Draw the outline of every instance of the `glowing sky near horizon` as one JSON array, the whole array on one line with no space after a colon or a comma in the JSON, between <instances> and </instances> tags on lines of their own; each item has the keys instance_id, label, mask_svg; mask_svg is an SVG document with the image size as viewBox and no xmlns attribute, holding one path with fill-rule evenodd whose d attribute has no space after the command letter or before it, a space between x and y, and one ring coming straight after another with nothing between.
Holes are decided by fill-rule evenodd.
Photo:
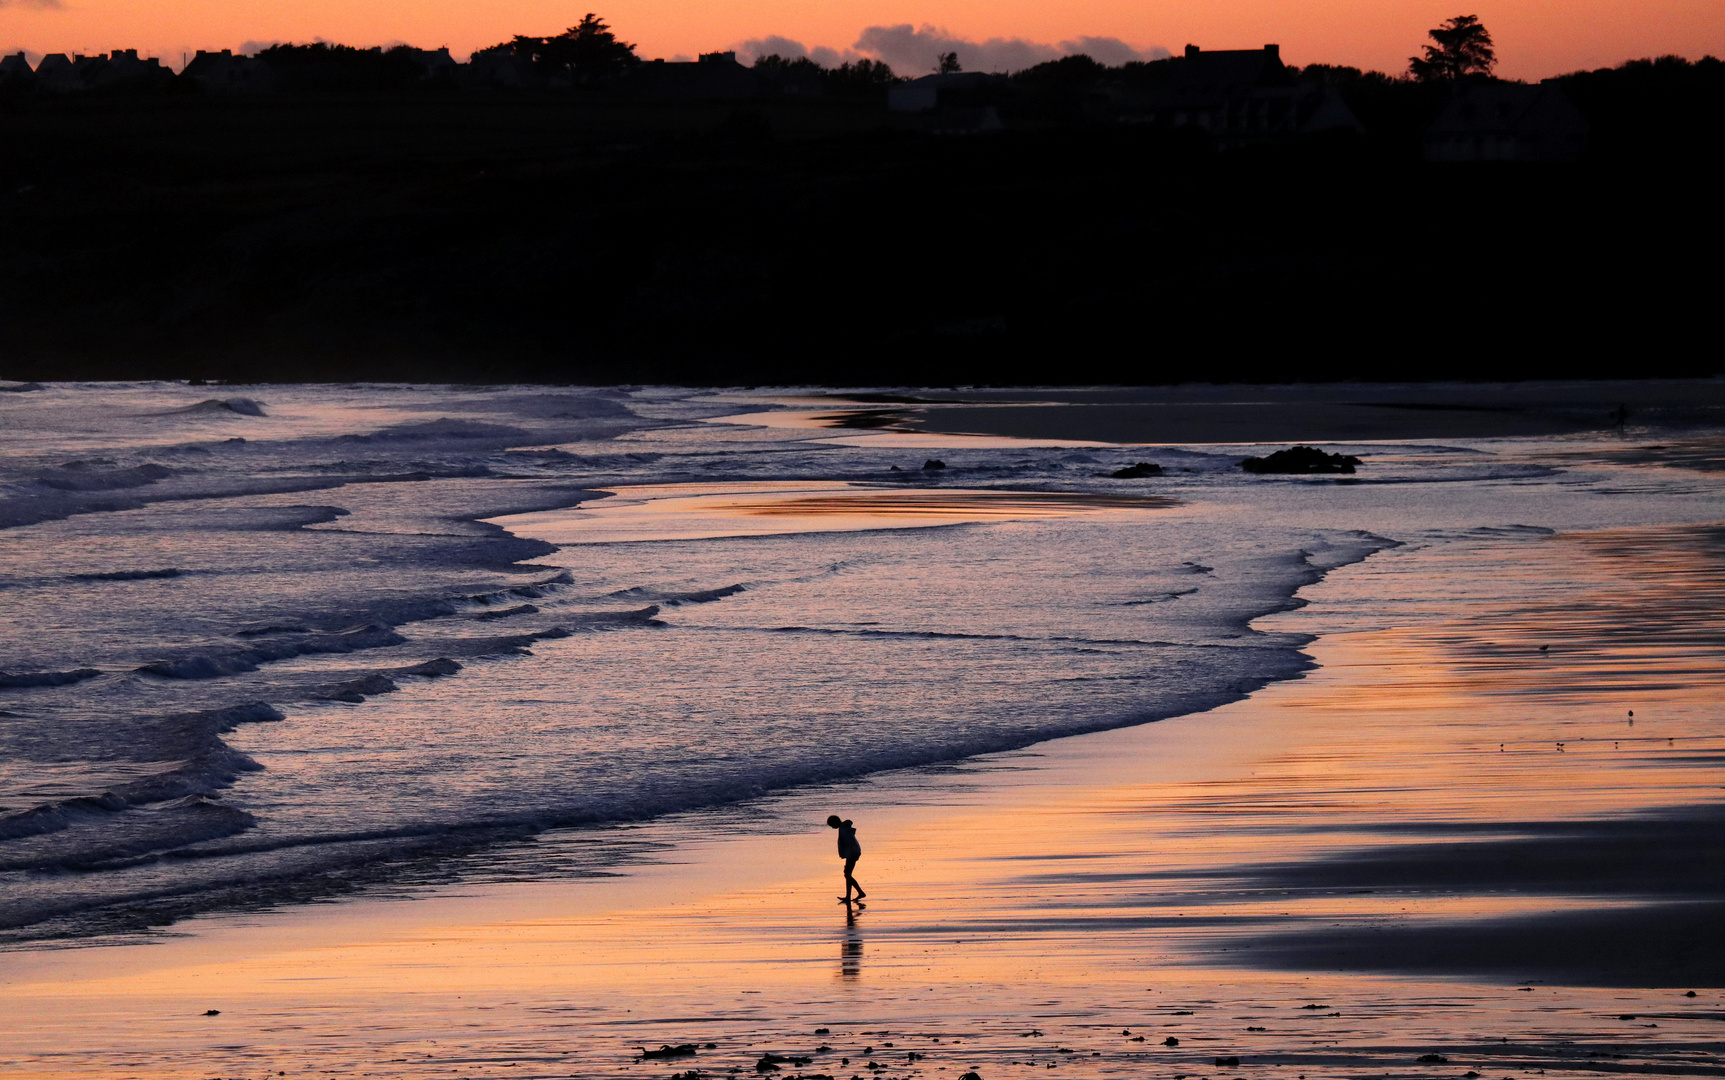
<instances>
[{"instance_id":1,"label":"glowing sky near horizon","mask_svg":"<svg viewBox=\"0 0 1725 1080\"><path fill-rule=\"evenodd\" d=\"M0 0L0 51L94 53L133 47L178 67L181 55L198 49L240 48L248 42L331 40L360 46L402 42L430 49L445 45L458 57L518 33L555 34L592 6L646 57L670 57L729 48L770 35L842 51L856 44L866 27L906 24L933 26L963 40L1018 39L1053 45L1086 36L1118 38L1137 48L1253 48L1276 41L1290 63L1330 62L1401 72L1431 26L1462 11L1479 14L1496 39L1502 76L1531 79L1658 54L1725 55L1725 0L1148 0L1071 0L1055 5L1021 0L705 0L588 0L573 4L539 0L502 0L487 4L432 0L409 4L384 0Z\"/></svg>"}]
</instances>

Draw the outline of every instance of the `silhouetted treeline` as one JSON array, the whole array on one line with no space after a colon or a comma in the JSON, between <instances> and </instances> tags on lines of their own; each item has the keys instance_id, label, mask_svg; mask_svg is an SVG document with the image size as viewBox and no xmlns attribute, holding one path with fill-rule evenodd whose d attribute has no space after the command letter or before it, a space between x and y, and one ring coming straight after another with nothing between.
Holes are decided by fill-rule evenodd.
<instances>
[{"instance_id":1,"label":"silhouetted treeline","mask_svg":"<svg viewBox=\"0 0 1725 1080\"><path fill-rule=\"evenodd\" d=\"M1549 80L1561 88L1590 124L1590 157L1653 160L1687 158L1719 159L1725 152L1725 62L1709 56L1695 62L1669 55L1655 60L1634 60L1615 67L1573 73ZM1453 88L1440 82L1423 82L1345 66L1315 64L1299 69L1299 77L1335 86L1374 138L1406 149L1417 145L1420 133L1450 98Z\"/></svg>"},{"instance_id":2,"label":"silhouetted treeline","mask_svg":"<svg viewBox=\"0 0 1725 1080\"><path fill-rule=\"evenodd\" d=\"M864 58L845 62L834 68L823 67L808 57L787 58L774 54L755 59L752 69L770 81L780 85L800 83L817 87L836 97L878 97L888 88L905 81L888 64Z\"/></svg>"},{"instance_id":3,"label":"silhouetted treeline","mask_svg":"<svg viewBox=\"0 0 1725 1080\"><path fill-rule=\"evenodd\" d=\"M1628 159L1702 158L1717 161L1725 144L1725 62L1709 56L1693 63L1681 57L1669 56L1653 60L1636 60L1614 67L1573 73L1554 80L1591 123L1594 152L1597 156Z\"/></svg>"},{"instance_id":4,"label":"silhouetted treeline","mask_svg":"<svg viewBox=\"0 0 1725 1080\"><path fill-rule=\"evenodd\" d=\"M318 42L311 44L279 44L270 46L256 53L256 58L271 67L281 90L320 91L366 91L399 90L427 81L431 74L419 58L419 51L406 46L362 49L344 45ZM179 89L195 91L200 87L191 79L184 79Z\"/></svg>"},{"instance_id":5,"label":"silhouetted treeline","mask_svg":"<svg viewBox=\"0 0 1725 1080\"><path fill-rule=\"evenodd\" d=\"M885 64L864 59L827 69L808 58L762 57L746 68L727 54L709 54L700 65L642 61L594 15L557 36L515 38L458 63L444 50L362 48L326 43L273 45L250 57L202 52L180 75L129 50L102 57L49 56L34 71L20 54L0 62L0 107L51 107L71 97L319 92L448 95L452 90L580 93L588 97L677 102L787 98L831 101L841 109L833 131L852 130L855 117L843 112L846 103L866 100L884 106L888 89L907 81ZM1725 65L1710 56L1694 62L1672 56L1552 78L1591 128L1588 153L1593 157L1715 158L1725 143ZM1184 57L1110 67L1076 54L1005 76L966 74L963 85L943 92L961 105L993 109L1007 126L1103 126L1144 123L1157 113L1145 105L1179 77ZM1422 134L1457 92L1454 81L1417 79L1325 63L1283 66L1278 59L1258 82L1258 89L1300 85L1333 89L1359 122L1363 139L1379 153L1418 156Z\"/></svg>"}]
</instances>

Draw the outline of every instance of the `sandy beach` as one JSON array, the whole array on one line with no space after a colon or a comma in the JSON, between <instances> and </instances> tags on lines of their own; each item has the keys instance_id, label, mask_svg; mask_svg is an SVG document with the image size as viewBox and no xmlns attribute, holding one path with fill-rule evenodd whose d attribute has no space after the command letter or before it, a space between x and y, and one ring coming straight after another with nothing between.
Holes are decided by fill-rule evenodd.
<instances>
[{"instance_id":1,"label":"sandy beach","mask_svg":"<svg viewBox=\"0 0 1725 1080\"><path fill-rule=\"evenodd\" d=\"M766 798L725 811L679 814L634 826L543 833L536 846L618 853L606 868L567 881L479 881L257 913L199 917L143 941L6 952L0 959L6 1030L0 1072L12 1077L559 1076L1024 1076L1457 1078L1602 1073L1725 1075L1725 958L1719 914L1725 742L1717 713L1724 586L1717 529L1660 527L1386 550L1302 590L1305 607L1260 619L1259 628L1313 635L1314 670L1207 713ZM846 913L825 815L835 809L859 823L868 906ZM685 1044L693 1054L644 1060L642 1050Z\"/></svg>"}]
</instances>

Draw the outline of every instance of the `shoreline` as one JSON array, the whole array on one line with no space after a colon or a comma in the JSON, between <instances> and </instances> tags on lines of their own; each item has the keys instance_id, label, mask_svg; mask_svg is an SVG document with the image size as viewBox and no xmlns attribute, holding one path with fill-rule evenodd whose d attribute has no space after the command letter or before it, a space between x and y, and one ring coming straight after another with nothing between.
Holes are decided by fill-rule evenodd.
<instances>
[{"instance_id":1,"label":"shoreline","mask_svg":"<svg viewBox=\"0 0 1725 1080\"><path fill-rule=\"evenodd\" d=\"M869 395L848 399L836 391L833 402L852 401L864 420L830 425L899 432L1036 440L1092 440L1104 443L1183 446L1438 440L1490 440L1524 437L1600 434L1670 436L1669 428L1696 425L1716 427L1725 419L1725 379L1701 378L1595 382L1449 383L1186 384L1144 387L996 388ZM1627 425L1618 424L1617 409L1626 409Z\"/></svg>"},{"instance_id":2,"label":"shoreline","mask_svg":"<svg viewBox=\"0 0 1725 1080\"><path fill-rule=\"evenodd\" d=\"M403 904L378 896L270 913L192 919L149 948L105 945L7 952L1 989L15 1018L17 1045L0 1060L14 1075L169 1075L365 1069L385 1076L514 1069L509 1075L613 1075L640 1060L621 1043L719 1042L685 1063L640 1062L644 1070L748 1068L763 1051L811 1053L817 1025L831 1028L833 1052L813 1056L807 1075L840 1075L836 1058L869 1044L894 1076L978 1066L989 1079L1049 1066L1101 1076L1185 1069L1208 1075L1217 1056L1267 1070L1450 1076L1463 1066L1591 1069L1609 1054L1614 1070L1718 1076L1720 980L1681 992L1557 986L1533 972L1372 974L1359 964L1278 972L1256 951L1339 921L1344 946L1437 928L1449 933L1531 915L1574 919L1646 898L1636 893L1606 902L1556 890L1457 889L1452 875L1366 895L1348 873L1313 884L1251 880L1251 869L1278 863L1332 869L1363 852L1416 853L1420 843L1480 841L1478 825L1539 820L1504 812L1514 804L1556 823L1625 814L1639 805L1689 806L1718 783L1725 756L1702 686L1719 668L1703 646L1666 671L1646 671L1632 643L1546 615L1576 658L1529 683L1527 649L1483 663L1460 615L1420 628L1334 629L1337 616L1423 564L1381 552L1301 592L1311 606L1259 620L1283 630L1316 627L1313 670L1206 713L1045 742L1028 749L774 797L754 808L754 835L702 836L708 814L682 814L628 830L660 859L611 879L444 887ZM848 924L830 899L837 875L822 810L848 796L867 854L858 869L872 902ZM1606 711L1632 695L1643 726L1628 751ZM1602 556L1594 539L1555 538L1572 571ZM1558 555L1509 545L1503 557L1530 574ZM914 1033L918 1060L880 1046ZM1180 1040L1177 1048L1132 1041L1145 1032ZM1440 1050L1448 1069L1413 1059ZM1644 546L1674 541L1642 529ZM466 1037L465 1058L441 1047Z\"/></svg>"}]
</instances>

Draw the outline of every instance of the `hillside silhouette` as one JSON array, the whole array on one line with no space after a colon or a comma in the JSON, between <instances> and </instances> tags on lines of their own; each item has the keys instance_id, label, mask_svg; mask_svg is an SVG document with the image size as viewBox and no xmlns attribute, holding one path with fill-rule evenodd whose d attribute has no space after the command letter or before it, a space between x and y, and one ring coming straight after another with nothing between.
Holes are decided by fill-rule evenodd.
<instances>
[{"instance_id":1,"label":"hillside silhouette","mask_svg":"<svg viewBox=\"0 0 1725 1080\"><path fill-rule=\"evenodd\" d=\"M771 57L745 68L723 53L681 67L627 60L611 42L519 38L473 60L534 73L517 86L477 85L435 53L319 45L268 49L268 88L221 92L180 74L71 94L0 71L0 330L5 378L381 379L855 383L1165 382L1215 380L1613 376L1710 373L1721 367L1708 312L1719 271L1690 257L1722 239L1712 177L1725 143L1725 64L1668 58L1566 76L1535 89L1468 76L1421 80L1328 65L1286 66L1270 47L1108 67L1075 55L1006 77L953 72L910 83L878 64L824 70L806 59ZM1482 106L1504 111L1542 92L1577 116L1579 160L1449 166L1424 161L1434 120ZM1172 119L1200 73L1258 71L1249 96L1190 98L1220 119L1202 129Z\"/></svg>"}]
</instances>

